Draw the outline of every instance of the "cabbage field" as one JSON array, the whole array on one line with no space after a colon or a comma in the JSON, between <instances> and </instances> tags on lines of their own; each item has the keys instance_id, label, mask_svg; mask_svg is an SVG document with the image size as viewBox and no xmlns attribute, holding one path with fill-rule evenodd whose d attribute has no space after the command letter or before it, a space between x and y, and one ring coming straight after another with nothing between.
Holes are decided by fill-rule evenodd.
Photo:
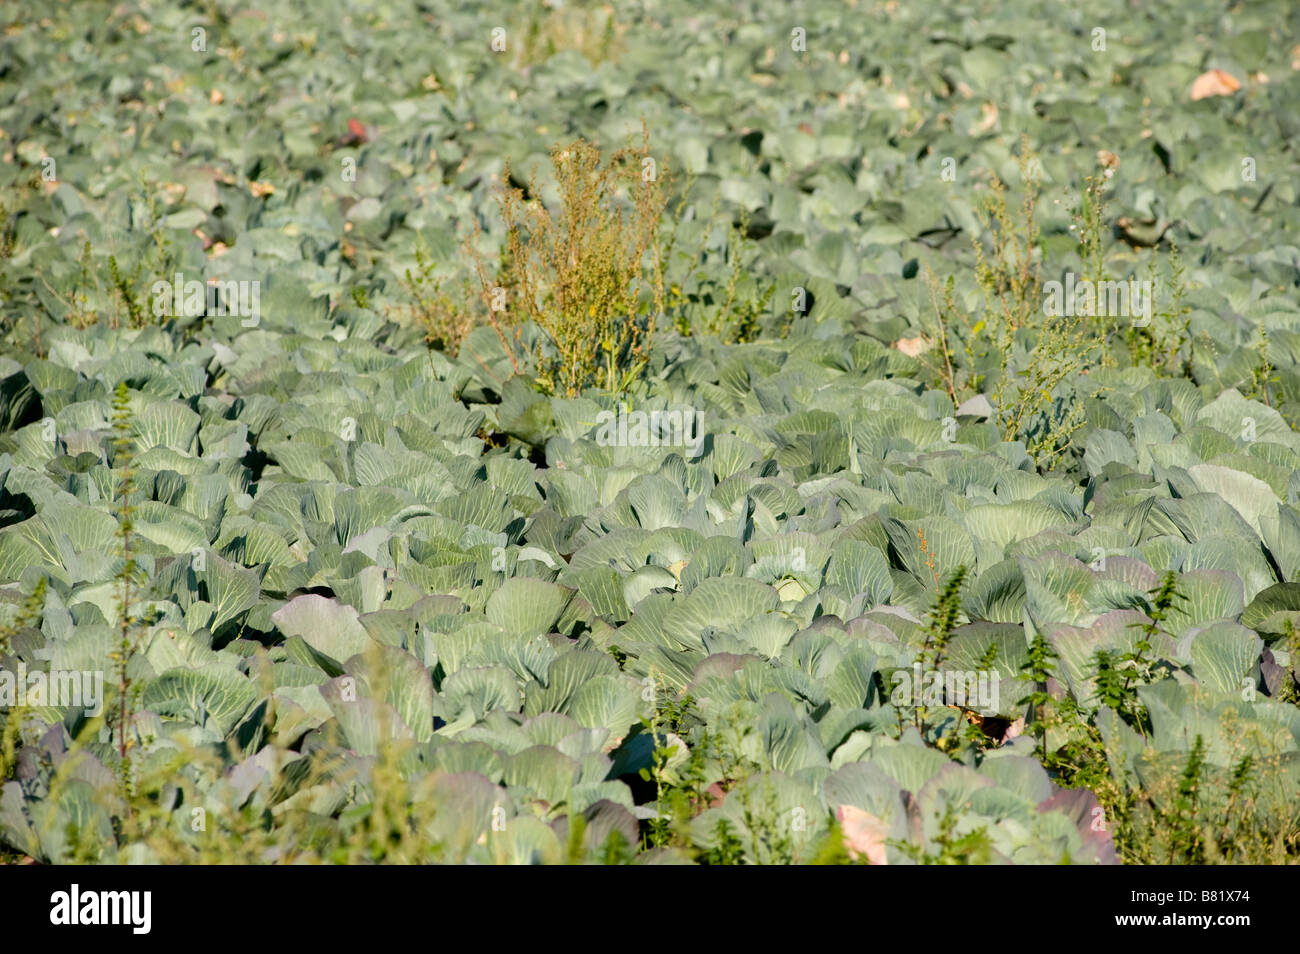
<instances>
[{"instance_id":1,"label":"cabbage field","mask_svg":"<svg viewBox=\"0 0 1300 954\"><path fill-rule=\"evenodd\" d=\"M1289 864L1300 856L1300 9L1285 0L1059 4L878 0L454 3L449 0L70 0L0 8L0 862L52 864Z\"/></svg>"}]
</instances>

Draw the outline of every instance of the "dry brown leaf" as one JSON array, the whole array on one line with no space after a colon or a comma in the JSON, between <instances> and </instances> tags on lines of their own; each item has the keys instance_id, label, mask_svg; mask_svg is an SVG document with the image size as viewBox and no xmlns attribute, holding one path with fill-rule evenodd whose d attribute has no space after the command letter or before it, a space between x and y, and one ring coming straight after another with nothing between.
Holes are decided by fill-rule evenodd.
<instances>
[{"instance_id":1,"label":"dry brown leaf","mask_svg":"<svg viewBox=\"0 0 1300 954\"><path fill-rule=\"evenodd\" d=\"M1025 727L1025 721L1023 717L1017 717L1008 727L1001 740L1004 744L1022 735Z\"/></svg>"},{"instance_id":2,"label":"dry brown leaf","mask_svg":"<svg viewBox=\"0 0 1300 954\"><path fill-rule=\"evenodd\" d=\"M1225 71L1215 68L1200 75L1192 84L1190 98L1194 101L1215 96L1230 95L1240 89L1241 85L1237 79Z\"/></svg>"},{"instance_id":3,"label":"dry brown leaf","mask_svg":"<svg viewBox=\"0 0 1300 954\"><path fill-rule=\"evenodd\" d=\"M836 812L843 834L843 844L852 859L856 860L865 857L870 865L887 865L886 841L888 834L888 826L881 820L872 814L853 805L840 804Z\"/></svg>"},{"instance_id":4,"label":"dry brown leaf","mask_svg":"<svg viewBox=\"0 0 1300 954\"><path fill-rule=\"evenodd\" d=\"M893 347L909 357L916 357L930 348L933 343L923 335L911 338L903 338L894 343Z\"/></svg>"},{"instance_id":5,"label":"dry brown leaf","mask_svg":"<svg viewBox=\"0 0 1300 954\"><path fill-rule=\"evenodd\" d=\"M979 123L975 124L972 128L972 134L981 134L990 130L997 124L999 117L999 111L997 105L991 102L986 102L981 105L981 113L982 117Z\"/></svg>"}]
</instances>

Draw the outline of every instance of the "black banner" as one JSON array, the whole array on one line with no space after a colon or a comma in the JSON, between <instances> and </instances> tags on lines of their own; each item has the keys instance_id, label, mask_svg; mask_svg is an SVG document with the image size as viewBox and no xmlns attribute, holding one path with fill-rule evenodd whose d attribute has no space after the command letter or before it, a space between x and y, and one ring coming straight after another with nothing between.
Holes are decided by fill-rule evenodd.
<instances>
[{"instance_id":1,"label":"black banner","mask_svg":"<svg viewBox=\"0 0 1300 954\"><path fill-rule=\"evenodd\" d=\"M603 917L655 918L638 903L617 914L630 888L645 898L670 895L708 917L727 916L727 931L763 930L782 907L779 897L803 898L788 909L790 919L805 918L815 909L828 923L847 913L885 918L891 923L945 924L975 929L1004 922L1027 926L1039 918L1078 939L1133 935L1148 941L1193 931L1225 941L1262 927L1278 930L1296 885L1286 868L926 868L903 866L824 881L763 883L762 890L774 900L760 918L732 892L748 882L684 882L661 867L645 882L634 874L616 894L604 874L599 886L579 871L533 883L530 875L385 867L191 867L57 867L0 865L0 883L11 937L47 937L82 944L97 938L119 945L234 938L258 944L373 941L378 931L418 931L433 918L445 924L497 926L554 923L557 907L585 897ZM815 888L819 901L809 909L811 894L786 894ZM693 898L688 892L696 885L709 892Z\"/></svg>"}]
</instances>

